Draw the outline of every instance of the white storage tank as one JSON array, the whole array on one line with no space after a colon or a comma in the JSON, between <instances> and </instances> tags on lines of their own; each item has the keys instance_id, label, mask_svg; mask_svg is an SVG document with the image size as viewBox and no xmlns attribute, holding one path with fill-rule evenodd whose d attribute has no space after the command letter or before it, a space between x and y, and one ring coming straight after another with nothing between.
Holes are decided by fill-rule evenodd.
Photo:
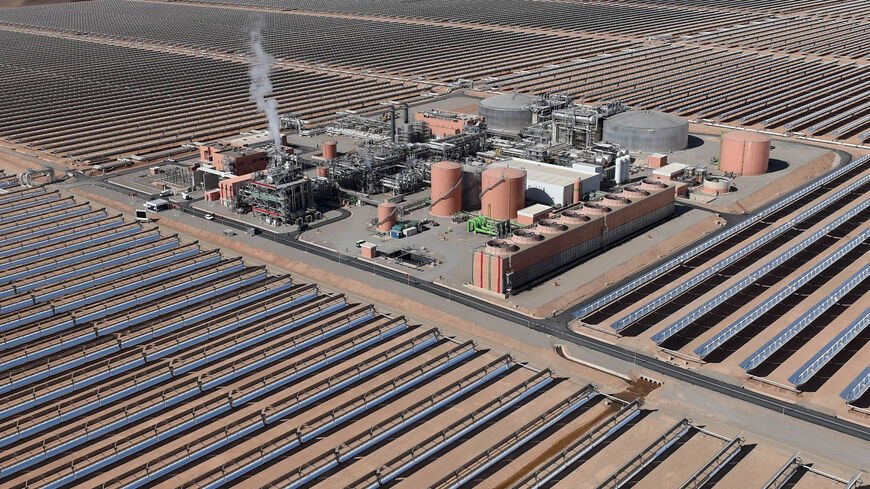
<instances>
[{"instance_id":1,"label":"white storage tank","mask_svg":"<svg viewBox=\"0 0 870 489\"><path fill-rule=\"evenodd\" d=\"M504 94L484 99L479 102L478 114L484 117L488 130L517 136L523 128L532 125L532 112L528 107L534 100L530 95L515 93L513 94Z\"/></svg>"}]
</instances>

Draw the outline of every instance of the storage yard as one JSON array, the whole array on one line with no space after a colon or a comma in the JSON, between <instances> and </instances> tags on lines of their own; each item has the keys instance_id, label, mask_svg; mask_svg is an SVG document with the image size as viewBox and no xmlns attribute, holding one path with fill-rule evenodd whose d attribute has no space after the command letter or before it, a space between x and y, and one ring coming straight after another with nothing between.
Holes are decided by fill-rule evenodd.
<instances>
[{"instance_id":1,"label":"storage yard","mask_svg":"<svg viewBox=\"0 0 870 489\"><path fill-rule=\"evenodd\" d=\"M870 100L870 7L863 1L795 0L87 0L0 10L0 349L0 488L489 488L868 489L870 466Z\"/></svg>"}]
</instances>

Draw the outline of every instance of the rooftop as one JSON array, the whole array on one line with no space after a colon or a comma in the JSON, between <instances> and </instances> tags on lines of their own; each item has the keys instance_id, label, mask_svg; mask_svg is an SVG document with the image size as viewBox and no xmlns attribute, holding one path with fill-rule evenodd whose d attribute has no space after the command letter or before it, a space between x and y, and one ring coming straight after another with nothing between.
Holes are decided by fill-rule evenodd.
<instances>
[{"instance_id":1,"label":"rooftop","mask_svg":"<svg viewBox=\"0 0 870 489\"><path fill-rule=\"evenodd\" d=\"M507 167L525 170L527 173L527 181L533 181L541 183L559 185L567 185L572 184L578 179L586 179L596 177L594 174L568 167L561 166L519 158L511 158L511 159L500 161L492 164L491 167Z\"/></svg>"}]
</instances>

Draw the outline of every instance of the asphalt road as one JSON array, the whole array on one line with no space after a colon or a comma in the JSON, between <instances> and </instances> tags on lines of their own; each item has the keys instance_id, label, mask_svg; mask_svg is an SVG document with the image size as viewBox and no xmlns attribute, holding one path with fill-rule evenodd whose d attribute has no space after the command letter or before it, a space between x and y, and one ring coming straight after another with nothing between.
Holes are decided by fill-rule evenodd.
<instances>
[{"instance_id":1,"label":"asphalt road","mask_svg":"<svg viewBox=\"0 0 870 489\"><path fill-rule=\"evenodd\" d=\"M514 310L500 307L487 302L452 290L428 281L420 280L409 275L372 262L364 262L353 257L298 241L298 233L274 233L260 229L258 233L266 238L298 250L309 253L392 280L487 313L492 316L524 326L536 331L554 336L566 342L609 355L669 377L750 403L798 419L870 442L870 428L866 427L751 391L706 376L697 372L681 368L646 355L572 332L567 325L572 316L567 311L557 316L544 320L536 320ZM247 225L215 215L212 221L247 233ZM202 218L207 212L185 205L180 208L186 213ZM100 180L100 186L129 194L129 190Z\"/></svg>"}]
</instances>

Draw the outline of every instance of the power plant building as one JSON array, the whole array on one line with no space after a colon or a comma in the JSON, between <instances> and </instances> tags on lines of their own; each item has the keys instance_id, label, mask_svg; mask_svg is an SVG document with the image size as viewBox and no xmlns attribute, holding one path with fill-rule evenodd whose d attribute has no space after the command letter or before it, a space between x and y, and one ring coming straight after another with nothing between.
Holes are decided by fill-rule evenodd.
<instances>
[{"instance_id":1,"label":"power plant building","mask_svg":"<svg viewBox=\"0 0 870 489\"><path fill-rule=\"evenodd\" d=\"M516 230L510 238L490 240L484 247L474 250L472 259L471 282L473 286L498 294L506 294L519 287L539 279L556 270L571 265L574 261L668 217L674 212L675 194L673 183L651 180L646 180L637 186L626 187L620 194L608 195L602 201L584 204L564 211L556 217L540 220L532 227Z\"/></svg>"},{"instance_id":2,"label":"power plant building","mask_svg":"<svg viewBox=\"0 0 870 489\"><path fill-rule=\"evenodd\" d=\"M439 139L449 136L462 133L467 127L480 125L485 120L481 116L456 112L446 111L432 109L415 113L415 121L422 122L428 127L434 138Z\"/></svg>"},{"instance_id":3,"label":"power plant building","mask_svg":"<svg viewBox=\"0 0 870 489\"><path fill-rule=\"evenodd\" d=\"M494 163L491 167L501 167L514 168L526 172L526 199L538 203L557 206L564 206L574 203L574 195L575 183L580 182L580 192L583 196L599 189L602 179L602 175L598 173L589 173L577 169L519 158L514 158Z\"/></svg>"}]
</instances>

